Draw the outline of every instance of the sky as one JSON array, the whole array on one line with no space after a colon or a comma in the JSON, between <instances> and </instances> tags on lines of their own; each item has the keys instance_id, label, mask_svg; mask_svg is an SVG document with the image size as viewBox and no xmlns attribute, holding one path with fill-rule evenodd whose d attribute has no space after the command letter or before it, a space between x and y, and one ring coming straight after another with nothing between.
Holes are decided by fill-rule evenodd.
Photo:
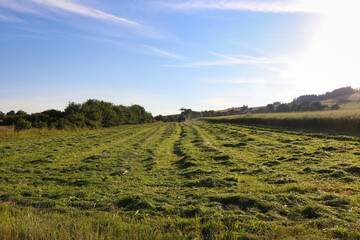
<instances>
[{"instance_id":1,"label":"sky","mask_svg":"<svg viewBox=\"0 0 360 240\"><path fill-rule=\"evenodd\" d=\"M70 101L80 103L90 99L97 99L123 105L140 104L154 115L163 115L179 113L179 109L183 107L195 110L217 110L246 105L252 107L266 105L275 101L290 102L297 96L305 94L320 94L341 87L350 86L356 88L360 87L360 29L357 25L360 21L360 16L357 12L360 6L359 0L145 0L0 0L0 112L23 110L29 113L53 109L63 110Z\"/></svg>"}]
</instances>

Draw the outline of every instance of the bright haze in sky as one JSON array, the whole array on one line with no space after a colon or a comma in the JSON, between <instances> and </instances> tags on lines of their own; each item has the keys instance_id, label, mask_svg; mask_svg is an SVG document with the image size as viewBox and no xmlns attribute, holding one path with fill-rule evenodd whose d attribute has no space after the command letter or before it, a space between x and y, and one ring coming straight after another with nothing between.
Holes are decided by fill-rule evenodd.
<instances>
[{"instance_id":1,"label":"bright haze in sky","mask_svg":"<svg viewBox=\"0 0 360 240\"><path fill-rule=\"evenodd\" d=\"M125 105L140 104L155 115L178 113L181 106L195 110L215 110L245 105L260 106L276 101L291 102L294 97L305 94L319 94L344 86L360 87L360 15L357 11L360 7L360 0L176 0L172 1L158 0L0 0L0 111L21 110L29 112L38 112L50 109L63 110L69 102L83 102L89 99L97 99Z\"/></svg>"}]
</instances>

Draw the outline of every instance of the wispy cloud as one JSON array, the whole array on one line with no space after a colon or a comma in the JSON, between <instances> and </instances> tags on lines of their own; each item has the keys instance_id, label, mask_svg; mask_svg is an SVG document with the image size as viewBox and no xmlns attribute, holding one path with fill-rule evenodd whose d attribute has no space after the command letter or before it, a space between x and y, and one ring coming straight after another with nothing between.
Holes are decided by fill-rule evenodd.
<instances>
[{"instance_id":1,"label":"wispy cloud","mask_svg":"<svg viewBox=\"0 0 360 240\"><path fill-rule=\"evenodd\" d=\"M100 10L91 8L83 5L81 5L69 0L31 0L34 2L41 5L50 7L73 13L84 16L96 19L103 20L116 23L120 23L134 25L139 25L139 23L123 18L104 12Z\"/></svg>"},{"instance_id":2,"label":"wispy cloud","mask_svg":"<svg viewBox=\"0 0 360 240\"><path fill-rule=\"evenodd\" d=\"M14 11L22 13L39 14L39 11L34 8L35 7L30 5L32 4L27 1L19 0L0 0L0 7L6 8L11 10Z\"/></svg>"},{"instance_id":3,"label":"wispy cloud","mask_svg":"<svg viewBox=\"0 0 360 240\"><path fill-rule=\"evenodd\" d=\"M47 8L51 10L59 10L65 12L71 13L82 16L104 21L131 26L141 26L141 24L131 20L113 15L100 10L96 9L83 5L79 4L72 0L17 0L0 0L0 7L6 8L16 12L33 14L38 15L43 15L44 8Z\"/></svg>"},{"instance_id":4,"label":"wispy cloud","mask_svg":"<svg viewBox=\"0 0 360 240\"><path fill-rule=\"evenodd\" d=\"M90 40L103 42L123 47L125 46L125 44L119 41L106 38L102 37L98 37L82 35L77 35L79 36Z\"/></svg>"},{"instance_id":5,"label":"wispy cloud","mask_svg":"<svg viewBox=\"0 0 360 240\"><path fill-rule=\"evenodd\" d=\"M253 78L255 79L249 78L239 78L235 79L205 79L200 81L204 83L215 84L219 84L217 83L224 84L245 84L262 83L267 83L268 81L264 79L259 79Z\"/></svg>"},{"instance_id":6,"label":"wispy cloud","mask_svg":"<svg viewBox=\"0 0 360 240\"><path fill-rule=\"evenodd\" d=\"M23 20L17 17L13 16L4 15L0 14L0 21L7 22L11 22L15 23L19 22L23 22Z\"/></svg>"},{"instance_id":7,"label":"wispy cloud","mask_svg":"<svg viewBox=\"0 0 360 240\"><path fill-rule=\"evenodd\" d=\"M274 63L274 60L272 59L265 58L261 57L243 56L239 57L235 56L229 56L221 54L213 53L211 54L220 58L219 60L211 61L204 61L191 63L192 66L209 66L228 65L249 64L265 64Z\"/></svg>"},{"instance_id":8,"label":"wispy cloud","mask_svg":"<svg viewBox=\"0 0 360 240\"><path fill-rule=\"evenodd\" d=\"M221 1L213 0L195 0L193 1L178 2L164 3L159 3L159 5L169 8L180 10L221 10L236 10L241 11L264 12L282 13L305 12L322 12L323 4L326 4L326 0L306 0L268 1L237 1L231 0L233 1L219 0Z\"/></svg>"},{"instance_id":9,"label":"wispy cloud","mask_svg":"<svg viewBox=\"0 0 360 240\"><path fill-rule=\"evenodd\" d=\"M170 52L147 45L135 43L125 42L120 41L116 39L111 39L103 37L98 37L83 35L76 35L76 36L84 38L95 41L98 41L106 43L113 45L127 48L127 50L131 49L134 51L136 51L144 53L144 48L150 50L152 51L150 52L154 52L163 57L169 58L173 58L179 60L183 60L184 58L185 57ZM146 51L146 54L149 54L149 51Z\"/></svg>"},{"instance_id":10,"label":"wispy cloud","mask_svg":"<svg viewBox=\"0 0 360 240\"><path fill-rule=\"evenodd\" d=\"M142 45L146 48L154 52L167 57L178 59L178 60L182 60L184 58L181 56L176 54L160 49L150 46L146 45Z\"/></svg>"},{"instance_id":11,"label":"wispy cloud","mask_svg":"<svg viewBox=\"0 0 360 240\"><path fill-rule=\"evenodd\" d=\"M225 55L216 53L212 53L210 54L219 58L215 60L205 61L192 62L187 64L181 65L163 65L161 66L168 67L197 67L216 66L236 65L245 64L272 64L281 63L280 59L275 59L262 57L244 56L239 56Z\"/></svg>"}]
</instances>

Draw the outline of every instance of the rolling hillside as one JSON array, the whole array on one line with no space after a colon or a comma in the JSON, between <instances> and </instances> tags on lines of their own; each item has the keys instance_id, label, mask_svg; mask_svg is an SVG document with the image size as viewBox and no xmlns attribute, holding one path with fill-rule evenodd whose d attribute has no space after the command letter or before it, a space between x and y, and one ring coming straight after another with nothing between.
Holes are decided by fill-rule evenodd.
<instances>
[{"instance_id":1,"label":"rolling hillside","mask_svg":"<svg viewBox=\"0 0 360 240\"><path fill-rule=\"evenodd\" d=\"M316 95L315 94L303 95L295 98L290 104L300 104L304 102L310 102L319 101L322 105L326 105L330 108L335 104L339 105L340 109L352 110L356 110L360 109L360 88L343 87L324 94ZM236 111L241 112L241 107L236 107L234 108L225 109L216 111L217 112L223 112L221 113L232 111ZM266 108L266 106L259 106L255 107L251 107L252 111L255 112ZM280 104L280 102L271 103L276 106Z\"/></svg>"}]
</instances>

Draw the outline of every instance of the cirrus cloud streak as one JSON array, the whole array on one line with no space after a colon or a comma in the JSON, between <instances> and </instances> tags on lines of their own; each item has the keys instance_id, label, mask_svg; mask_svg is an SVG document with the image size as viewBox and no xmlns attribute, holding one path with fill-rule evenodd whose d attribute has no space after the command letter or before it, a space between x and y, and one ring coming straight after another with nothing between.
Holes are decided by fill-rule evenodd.
<instances>
[{"instance_id":1,"label":"cirrus cloud streak","mask_svg":"<svg viewBox=\"0 0 360 240\"><path fill-rule=\"evenodd\" d=\"M161 6L172 9L185 11L194 10L231 10L244 11L261 12L284 13L294 13L298 12L309 13L321 13L324 5L327 2L324 0L293 0L279 1L281 0L273 1L229 1L225 0L219 1L210 0L212 1L196 0L194 1L177 2L165 3L157 3Z\"/></svg>"},{"instance_id":2,"label":"cirrus cloud streak","mask_svg":"<svg viewBox=\"0 0 360 240\"><path fill-rule=\"evenodd\" d=\"M34 15L43 16L44 9L55 10L59 10L64 12L71 13L85 17L120 24L124 24L130 26L140 26L140 24L134 21L125 18L119 17L109 13L93 8L83 5L79 4L72 0L0 0L0 7L21 13L33 14Z\"/></svg>"}]
</instances>

